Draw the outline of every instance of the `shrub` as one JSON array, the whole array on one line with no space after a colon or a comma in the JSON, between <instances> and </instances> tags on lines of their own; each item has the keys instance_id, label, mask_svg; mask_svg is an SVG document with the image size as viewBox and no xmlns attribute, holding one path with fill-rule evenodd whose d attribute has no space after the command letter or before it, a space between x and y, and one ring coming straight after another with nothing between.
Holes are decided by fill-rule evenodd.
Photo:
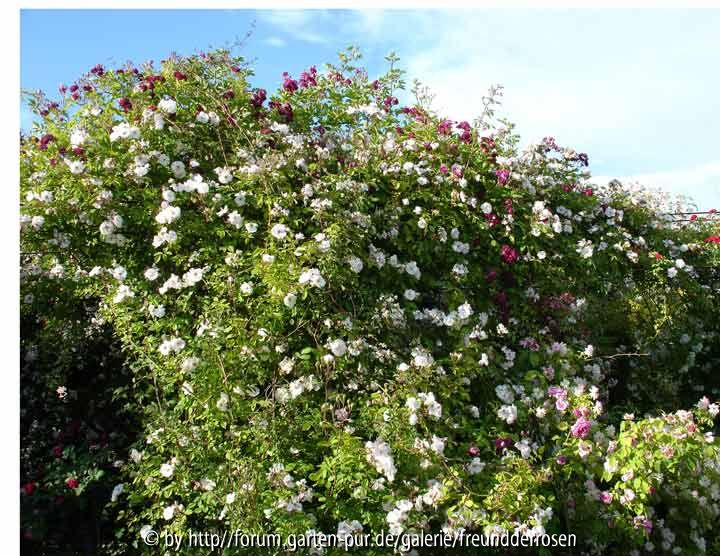
<instances>
[{"instance_id":1,"label":"shrub","mask_svg":"<svg viewBox=\"0 0 720 556\"><path fill-rule=\"evenodd\" d=\"M446 120L434 112L420 86L409 106L399 104L402 76L391 56L388 74L371 81L352 49L322 73L311 67L296 80L286 73L276 94L250 87L251 68L227 51L166 60L158 67L94 68L54 102L38 94L28 99L42 119L22 143L21 170L24 315L52 331L30 341L43 361L67 352L69 364L58 367L97 391L96 419L120 403L131 424L109 420L123 450L105 487L120 481L123 490L97 504L114 532L95 541L101 553L143 553L149 529L181 535L211 529L304 536L314 531L337 534L341 545L324 553L342 553L357 533L486 532L573 533L588 553L628 553L630 545L692 555L712 546L720 501L718 450L712 433L719 408L704 395L717 396L718 328L716 215L679 227L668 221L660 199L613 184L599 188L588 183L588 157L548 138L521 151L511 124L494 118L498 89L485 99L482 114L474 123ZM85 497L84 489L115 456L111 447L104 457L63 456L62 472L32 478L39 494L53 496L64 474L81 482L65 496ZM104 360L122 346L110 380L93 383L93 368L71 369L89 351ZM95 327L104 331L104 352L86 344L75 333ZM62 377L45 375L32 396L46 397ZM24 520L38 551L48 545L37 525ZM61 304L84 307L71 325ZM391 550L375 546L361 552L383 555Z\"/></svg>"}]
</instances>

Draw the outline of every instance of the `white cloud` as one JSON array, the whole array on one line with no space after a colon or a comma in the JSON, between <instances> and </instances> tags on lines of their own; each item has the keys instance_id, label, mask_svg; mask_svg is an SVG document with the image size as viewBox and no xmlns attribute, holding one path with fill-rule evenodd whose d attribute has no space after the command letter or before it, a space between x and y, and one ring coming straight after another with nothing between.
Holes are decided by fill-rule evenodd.
<instances>
[{"instance_id":1,"label":"white cloud","mask_svg":"<svg viewBox=\"0 0 720 556\"><path fill-rule=\"evenodd\" d=\"M273 36L271 36L266 38L264 42L269 45L274 47L281 48L285 46L287 44L285 40L279 37Z\"/></svg>"},{"instance_id":2,"label":"white cloud","mask_svg":"<svg viewBox=\"0 0 720 556\"><path fill-rule=\"evenodd\" d=\"M392 25L395 18L389 14L397 14L401 12L391 12L375 9L357 11L310 9L306 10L269 10L257 12L261 20L297 40L309 43L326 45L331 44L346 46L351 43L361 47L366 52L374 49L378 43L382 43L397 31ZM415 17L415 12L405 12L410 17Z\"/></svg>"},{"instance_id":3,"label":"white cloud","mask_svg":"<svg viewBox=\"0 0 720 556\"><path fill-rule=\"evenodd\" d=\"M519 126L520 130L535 136L569 134L568 139L592 142L594 136L611 134L618 140L627 126L652 128L653 135L658 125L681 120L685 115L677 112L695 110L692 100L707 97L707 80L719 81L706 71L695 75L681 64L692 59L693 65L708 62L720 43L716 38L712 49L705 35L696 36L692 28L679 28L669 19L651 27L652 17L634 18L647 24L645 29L637 29L629 11L613 18L587 12L536 12L536 16L513 12L490 11L415 17L411 23L418 37L431 36L432 40L416 42L408 46L410 75L420 77L437 93L438 106L467 119L477 113L481 97L492 83L505 84L505 111ZM612 31L602 24L615 19ZM656 48L660 34L663 39L662 49ZM672 36L661 35L665 30L674 32ZM684 56L677 56L677 50L686 52Z\"/></svg>"},{"instance_id":4,"label":"white cloud","mask_svg":"<svg viewBox=\"0 0 720 556\"><path fill-rule=\"evenodd\" d=\"M330 42L331 34L326 30L323 32L313 29L315 23L319 20L324 20L331 16L327 12L319 10L271 10L271 11L259 11L260 18L264 21L296 39L305 42L316 44L326 44Z\"/></svg>"}]
</instances>

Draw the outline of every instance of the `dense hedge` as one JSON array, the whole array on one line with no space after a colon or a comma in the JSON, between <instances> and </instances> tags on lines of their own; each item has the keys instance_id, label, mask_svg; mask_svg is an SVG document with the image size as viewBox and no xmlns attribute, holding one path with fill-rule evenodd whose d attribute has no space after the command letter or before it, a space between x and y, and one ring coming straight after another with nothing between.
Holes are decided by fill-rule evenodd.
<instances>
[{"instance_id":1,"label":"dense hedge","mask_svg":"<svg viewBox=\"0 0 720 556\"><path fill-rule=\"evenodd\" d=\"M22 533L28 554L155 554L161 549L146 546L150 529L177 534L215 529L300 536L312 531L338 534L447 532L573 533L579 539L575 554L719 553L716 527L720 510L720 458L713 434L718 398L720 242L715 214L677 226L663 215L673 208L653 194L614 183L599 188L588 183L588 156L560 146L550 137L521 151L511 125L493 118L497 90L485 99L479 119L472 123L447 120L433 112L421 87L408 107L398 103L403 74L393 67L376 81L368 77L351 49L321 73L312 67L296 79L284 73L283 86L272 96L250 85L251 68L225 51L163 61L160 67L95 68L52 101L37 93L28 99L40 118L21 146L22 234ZM375 546L359 552L384 555L390 550ZM282 552L258 547L257 554Z\"/></svg>"}]
</instances>

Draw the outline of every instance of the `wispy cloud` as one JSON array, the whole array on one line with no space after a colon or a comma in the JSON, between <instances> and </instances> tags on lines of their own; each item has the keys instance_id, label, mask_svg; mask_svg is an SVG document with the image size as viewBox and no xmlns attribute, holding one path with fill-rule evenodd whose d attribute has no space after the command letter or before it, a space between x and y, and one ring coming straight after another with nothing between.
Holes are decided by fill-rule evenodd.
<instances>
[{"instance_id":1,"label":"wispy cloud","mask_svg":"<svg viewBox=\"0 0 720 556\"><path fill-rule=\"evenodd\" d=\"M274 36L270 36L265 39L264 42L269 45L274 47L281 48L285 46L287 44L285 40L279 37Z\"/></svg>"},{"instance_id":2,"label":"wispy cloud","mask_svg":"<svg viewBox=\"0 0 720 556\"><path fill-rule=\"evenodd\" d=\"M352 11L344 10L276 10L259 12L259 19L279 31L297 40L313 44L340 44L344 46L350 43L354 43L366 50L373 49L377 44L385 42L388 37L393 37L398 30L392 27L392 22L400 12L389 12L377 9ZM412 18L419 12L404 12Z\"/></svg>"},{"instance_id":3,"label":"wispy cloud","mask_svg":"<svg viewBox=\"0 0 720 556\"><path fill-rule=\"evenodd\" d=\"M316 25L319 20L325 19L331 17L329 13L319 10L274 10L259 12L261 21L262 20L288 35L298 40L309 43L318 44L327 44L330 40L330 34L321 30L316 30Z\"/></svg>"}]
</instances>

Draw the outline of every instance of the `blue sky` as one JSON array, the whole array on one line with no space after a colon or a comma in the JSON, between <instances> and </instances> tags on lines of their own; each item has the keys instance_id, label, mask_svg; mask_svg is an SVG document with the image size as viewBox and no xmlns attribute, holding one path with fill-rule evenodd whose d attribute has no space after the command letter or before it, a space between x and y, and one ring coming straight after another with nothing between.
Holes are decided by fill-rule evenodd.
<instances>
[{"instance_id":1,"label":"blue sky","mask_svg":"<svg viewBox=\"0 0 720 556\"><path fill-rule=\"evenodd\" d=\"M55 92L59 82L68 83L95 64L118 65L126 61L160 60L173 51L184 54L230 44L255 27L241 54L255 60L256 86L276 87L284 70L296 74L303 68L334 60L337 52L351 44L361 47L369 73L380 74L385 68L384 56L392 49L398 53L410 80L417 77L435 93L436 106L453 118L471 118L478 113L482 97L492 83L506 87L501 114L514 122L526 142L552 134L560 143L589 153L592 173L600 179L615 177L638 180L647 185L694 197L700 209L720 208L720 106L718 102L720 45L720 10L507 10L487 9L472 11L390 11L110 10L25 10L21 12L21 87ZM23 126L28 126L28 115L22 111Z\"/></svg>"}]
</instances>

